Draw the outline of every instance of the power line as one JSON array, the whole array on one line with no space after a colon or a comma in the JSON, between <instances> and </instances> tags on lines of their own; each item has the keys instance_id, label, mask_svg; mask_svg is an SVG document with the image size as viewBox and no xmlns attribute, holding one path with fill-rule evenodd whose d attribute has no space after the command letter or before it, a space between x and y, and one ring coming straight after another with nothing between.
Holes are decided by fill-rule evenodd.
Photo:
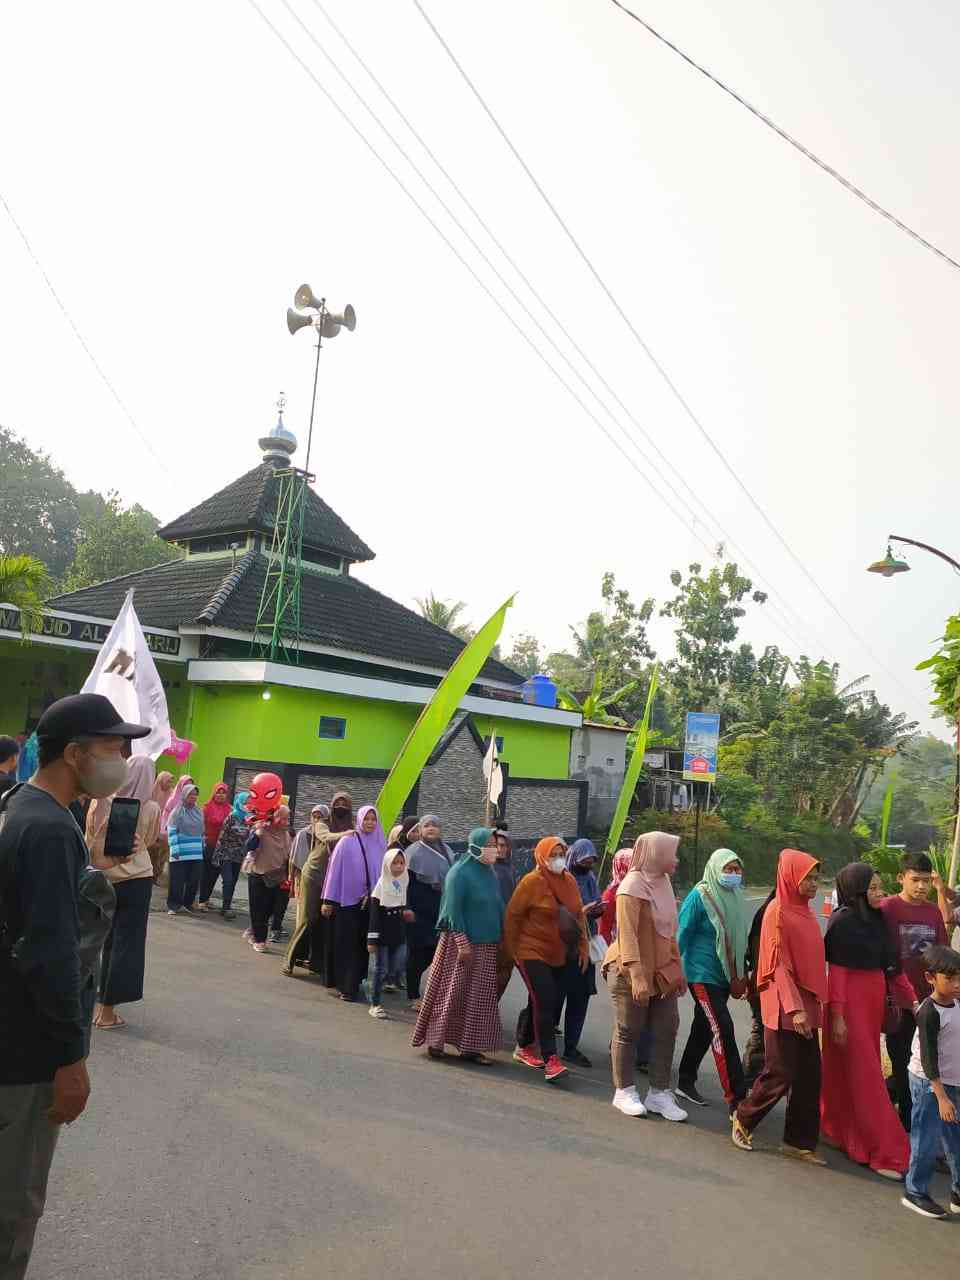
<instances>
[{"instance_id":1,"label":"power line","mask_svg":"<svg viewBox=\"0 0 960 1280\"><path fill-rule=\"evenodd\" d=\"M0 202L17 232L37 270L91 364L139 438L152 456L167 474L171 474L168 466L141 429L98 361L89 345L70 314L35 252L26 234L14 214L2 192L0 192Z\"/></svg>"},{"instance_id":2,"label":"power line","mask_svg":"<svg viewBox=\"0 0 960 1280\"><path fill-rule=\"evenodd\" d=\"M538 193L582 261L686 415L768 528L834 614L838 617L874 662L912 699L914 695L907 690L901 679L887 667L829 597L737 473L706 429L665 368L636 328L520 152L517 148L424 8L420 0L411 1L457 70L474 97Z\"/></svg>"},{"instance_id":3,"label":"power line","mask_svg":"<svg viewBox=\"0 0 960 1280\"><path fill-rule=\"evenodd\" d=\"M686 53L620 0L610 0L616 7L640 25L650 34L747 110L765 125L874 211L953 267L960 269L960 262L934 244L881 205L746 99Z\"/></svg>"},{"instance_id":4,"label":"power line","mask_svg":"<svg viewBox=\"0 0 960 1280\"><path fill-rule=\"evenodd\" d=\"M645 440L669 473L671 464L650 434L595 365L518 264L418 130L331 16L320 0L313 0L314 5L468 209L546 313ZM511 285L402 145L287 0L281 0L287 11L349 91L392 143L503 286L601 409L618 428L633 448L638 446L612 412ZM762 578L766 577L737 545L683 477L677 477L693 499L694 507L678 491L669 477L644 457L645 461L696 523L701 511L708 515L720 534L714 541L722 541L737 551L744 563ZM791 644L795 642L797 629L806 627L805 620L790 606L797 619L790 618L788 608L772 600L770 612L779 612ZM819 648L822 642L816 639L813 649Z\"/></svg>"}]
</instances>

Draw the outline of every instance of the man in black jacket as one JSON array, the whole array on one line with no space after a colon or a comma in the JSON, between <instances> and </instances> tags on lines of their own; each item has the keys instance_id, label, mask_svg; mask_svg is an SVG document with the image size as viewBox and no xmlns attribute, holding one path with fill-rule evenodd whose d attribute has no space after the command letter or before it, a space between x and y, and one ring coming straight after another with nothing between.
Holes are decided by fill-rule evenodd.
<instances>
[{"instance_id":1,"label":"man in black jacket","mask_svg":"<svg viewBox=\"0 0 960 1280\"><path fill-rule=\"evenodd\" d=\"M112 795L127 777L122 751L126 740L147 735L149 727L124 723L109 700L97 694L79 694L52 703L37 725L39 768L33 778L0 798L0 1046L0 1280L19 1280L26 1272L36 1228L44 1206L47 1179L60 1124L72 1122L85 1110L90 1088L85 1062L85 1021L81 1003L78 909L78 879L89 858L84 838L68 806L82 794L100 798Z\"/></svg>"}]
</instances>

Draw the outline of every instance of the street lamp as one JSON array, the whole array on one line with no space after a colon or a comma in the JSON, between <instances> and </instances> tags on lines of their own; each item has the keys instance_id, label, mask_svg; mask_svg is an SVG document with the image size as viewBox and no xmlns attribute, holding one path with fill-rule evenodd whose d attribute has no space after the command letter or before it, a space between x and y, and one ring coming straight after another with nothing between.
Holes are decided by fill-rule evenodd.
<instances>
[{"instance_id":1,"label":"street lamp","mask_svg":"<svg viewBox=\"0 0 960 1280\"><path fill-rule=\"evenodd\" d=\"M905 560L894 557L890 543L896 542L918 547L937 556L952 566L955 571L960 573L960 563L944 552L928 544L910 538L889 534L886 555L881 559L868 566L867 572L875 573L888 578L898 574L910 571L910 566Z\"/></svg>"},{"instance_id":2,"label":"street lamp","mask_svg":"<svg viewBox=\"0 0 960 1280\"><path fill-rule=\"evenodd\" d=\"M955 572L960 573L960 563L941 550L928 544L912 539L890 534L885 557L869 565L867 571L889 578L901 573L910 571L910 566L905 560L894 557L890 543L896 542L918 547L938 557L951 565ZM957 812L951 858L948 874L948 883L951 888L955 885L960 857L960 722L957 724L957 769L955 787L955 801Z\"/></svg>"}]
</instances>

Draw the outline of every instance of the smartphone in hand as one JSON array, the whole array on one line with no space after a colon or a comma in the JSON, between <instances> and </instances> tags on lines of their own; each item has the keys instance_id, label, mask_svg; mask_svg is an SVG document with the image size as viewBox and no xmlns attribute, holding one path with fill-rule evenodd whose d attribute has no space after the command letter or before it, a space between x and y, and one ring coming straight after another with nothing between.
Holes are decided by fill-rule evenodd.
<instances>
[{"instance_id":1,"label":"smartphone in hand","mask_svg":"<svg viewBox=\"0 0 960 1280\"><path fill-rule=\"evenodd\" d=\"M105 834L104 856L116 858L126 858L131 855L135 838L141 805L139 799L118 797L113 800Z\"/></svg>"}]
</instances>

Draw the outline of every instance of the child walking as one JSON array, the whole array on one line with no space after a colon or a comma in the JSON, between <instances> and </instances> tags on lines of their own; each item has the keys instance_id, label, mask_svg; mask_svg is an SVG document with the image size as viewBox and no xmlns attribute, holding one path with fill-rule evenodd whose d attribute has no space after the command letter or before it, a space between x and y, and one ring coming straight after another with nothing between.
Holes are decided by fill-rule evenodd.
<instances>
[{"instance_id":1,"label":"child walking","mask_svg":"<svg viewBox=\"0 0 960 1280\"><path fill-rule=\"evenodd\" d=\"M380 878L371 892L367 942L370 957L368 974L369 1012L372 1017L385 1020L388 1016L380 1001L385 987L396 990L406 966L406 925L414 920L414 914L406 907L409 876L404 853L394 846L384 853Z\"/></svg>"},{"instance_id":2,"label":"child walking","mask_svg":"<svg viewBox=\"0 0 960 1280\"><path fill-rule=\"evenodd\" d=\"M960 952L935 944L927 949L923 958L925 979L931 991L916 1013L917 1026L908 1073L912 1104L912 1120L910 1134L910 1159L902 1205L928 1218L944 1219L947 1211L929 1196L929 1186L941 1149L945 1152L951 1175L950 1213L960 1214L960 1003Z\"/></svg>"}]
</instances>

